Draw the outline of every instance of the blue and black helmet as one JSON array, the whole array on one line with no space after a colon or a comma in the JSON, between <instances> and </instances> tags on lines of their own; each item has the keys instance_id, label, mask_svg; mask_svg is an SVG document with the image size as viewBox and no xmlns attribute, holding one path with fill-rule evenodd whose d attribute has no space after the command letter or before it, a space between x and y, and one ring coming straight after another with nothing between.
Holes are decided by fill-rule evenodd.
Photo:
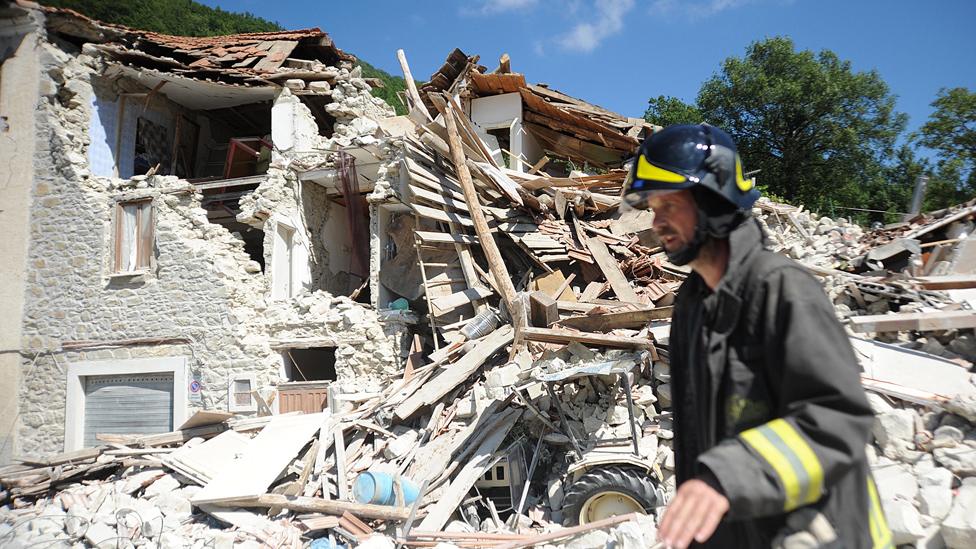
<instances>
[{"instance_id":1,"label":"blue and black helmet","mask_svg":"<svg viewBox=\"0 0 976 549\"><path fill-rule=\"evenodd\" d=\"M688 189L698 185L717 194L732 204L736 209L745 210L750 209L759 196L754 179L746 179L743 175L742 163L732 139L724 131L706 124L690 125L672 125L647 137L642 143L624 186L623 199L631 206L637 208L646 207L646 199L655 192Z\"/></svg>"}]
</instances>

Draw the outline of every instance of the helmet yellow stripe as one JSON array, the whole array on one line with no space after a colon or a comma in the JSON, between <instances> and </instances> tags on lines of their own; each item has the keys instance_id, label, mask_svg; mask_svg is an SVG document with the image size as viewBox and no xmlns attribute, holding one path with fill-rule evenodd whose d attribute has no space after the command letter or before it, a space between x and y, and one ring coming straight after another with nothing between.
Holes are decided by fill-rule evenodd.
<instances>
[{"instance_id":1,"label":"helmet yellow stripe","mask_svg":"<svg viewBox=\"0 0 976 549\"><path fill-rule=\"evenodd\" d=\"M748 192L754 187L754 179L745 179L742 170L742 165L740 157L736 155L735 169L736 183L739 189L743 192Z\"/></svg>"},{"instance_id":2,"label":"helmet yellow stripe","mask_svg":"<svg viewBox=\"0 0 976 549\"><path fill-rule=\"evenodd\" d=\"M660 168L647 161L643 154L638 156L638 161L636 173L636 178L644 180L648 180L672 183L684 183L686 180L685 176L679 174L671 171Z\"/></svg>"}]
</instances>

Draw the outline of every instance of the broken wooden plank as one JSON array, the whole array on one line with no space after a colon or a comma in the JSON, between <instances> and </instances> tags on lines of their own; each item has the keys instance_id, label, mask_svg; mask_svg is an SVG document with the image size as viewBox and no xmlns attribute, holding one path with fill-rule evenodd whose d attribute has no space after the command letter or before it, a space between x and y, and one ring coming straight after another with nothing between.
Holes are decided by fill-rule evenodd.
<instances>
[{"instance_id":1,"label":"broken wooden plank","mask_svg":"<svg viewBox=\"0 0 976 549\"><path fill-rule=\"evenodd\" d=\"M639 303L640 300L624 274L620 268L619 264L610 253L606 245L600 239L593 237L587 238L587 245L593 257L601 271L604 275L614 292L621 301Z\"/></svg>"},{"instance_id":2,"label":"broken wooden plank","mask_svg":"<svg viewBox=\"0 0 976 549\"><path fill-rule=\"evenodd\" d=\"M592 315L571 317L558 321L561 325L583 331L590 332L602 332L620 328L640 328L652 321L670 318L672 314L672 307L661 307L649 309L631 311L613 312Z\"/></svg>"},{"instance_id":3,"label":"broken wooden plank","mask_svg":"<svg viewBox=\"0 0 976 549\"><path fill-rule=\"evenodd\" d=\"M416 231L416 235L420 238L422 243L427 244L450 244L477 245L479 242L477 237L464 234L450 234L428 231Z\"/></svg>"},{"instance_id":4,"label":"broken wooden plank","mask_svg":"<svg viewBox=\"0 0 976 549\"><path fill-rule=\"evenodd\" d=\"M406 400L395 409L395 415L401 419L407 419L420 408L435 402L451 391L466 379L490 357L512 341L514 337L514 331L511 326L502 326L494 332L477 341L475 347L464 355L455 363L432 379L428 381Z\"/></svg>"},{"instance_id":5,"label":"broken wooden plank","mask_svg":"<svg viewBox=\"0 0 976 549\"><path fill-rule=\"evenodd\" d=\"M516 292L503 259L494 240L485 218L465 160L460 138L454 119L453 107L441 96L429 95L443 115L446 123L452 159L462 187L463 193L471 216L472 224L481 242L482 249L488 261L489 269L495 280L496 285L501 291L501 297L509 311L514 311L513 305L515 300Z\"/></svg>"},{"instance_id":6,"label":"broken wooden plank","mask_svg":"<svg viewBox=\"0 0 976 549\"><path fill-rule=\"evenodd\" d=\"M916 239L935 230L946 226L954 222L965 218L971 215L976 215L976 206L967 207L958 212L947 216L933 223L918 228L903 235L903 238Z\"/></svg>"},{"instance_id":7,"label":"broken wooden plank","mask_svg":"<svg viewBox=\"0 0 976 549\"><path fill-rule=\"evenodd\" d=\"M435 315L440 316L449 312L459 307L493 295L492 291L483 287L471 288L442 297L432 301Z\"/></svg>"},{"instance_id":8,"label":"broken wooden plank","mask_svg":"<svg viewBox=\"0 0 976 549\"><path fill-rule=\"evenodd\" d=\"M557 301L544 291L536 291L529 294L530 324L539 327L548 327L555 322L559 320Z\"/></svg>"},{"instance_id":9,"label":"broken wooden plank","mask_svg":"<svg viewBox=\"0 0 976 549\"><path fill-rule=\"evenodd\" d=\"M525 340L549 343L565 344L576 342L586 345L622 348L653 348L653 343L647 338L629 337L583 332L571 332L545 328L527 327L522 330L522 336Z\"/></svg>"},{"instance_id":10,"label":"broken wooden plank","mask_svg":"<svg viewBox=\"0 0 976 549\"><path fill-rule=\"evenodd\" d=\"M587 302L597 298L604 293L609 286L608 282L594 281L589 283L584 289L579 299L582 302Z\"/></svg>"},{"instance_id":11,"label":"broken wooden plank","mask_svg":"<svg viewBox=\"0 0 976 549\"><path fill-rule=\"evenodd\" d=\"M409 206L420 215L427 218L446 223L457 223L467 227L474 227L474 223L471 218L451 212L447 212L433 208L413 203Z\"/></svg>"},{"instance_id":12,"label":"broken wooden plank","mask_svg":"<svg viewBox=\"0 0 976 549\"><path fill-rule=\"evenodd\" d=\"M294 459L301 448L305 446L329 414L324 413L289 416L276 416L246 447L241 458L221 471L217 476L191 499L194 504L207 503L232 497L256 496L264 493L271 484Z\"/></svg>"},{"instance_id":13,"label":"broken wooden plank","mask_svg":"<svg viewBox=\"0 0 976 549\"><path fill-rule=\"evenodd\" d=\"M188 429L221 423L233 417L233 413L216 410L198 410L177 429L182 430Z\"/></svg>"},{"instance_id":14,"label":"broken wooden plank","mask_svg":"<svg viewBox=\"0 0 976 549\"><path fill-rule=\"evenodd\" d=\"M221 423L206 426L151 435L129 435L99 434L95 437L101 441L110 443L114 442L132 446L150 447L183 443L196 437L210 438L228 429L227 425Z\"/></svg>"},{"instance_id":15,"label":"broken wooden plank","mask_svg":"<svg viewBox=\"0 0 976 549\"><path fill-rule=\"evenodd\" d=\"M924 289L933 290L967 289L972 288L976 288L976 275L946 275L942 276L927 276L917 277L912 280Z\"/></svg>"},{"instance_id":16,"label":"broken wooden plank","mask_svg":"<svg viewBox=\"0 0 976 549\"><path fill-rule=\"evenodd\" d=\"M413 185L408 185L408 188L413 196L441 206L448 207L464 214L468 213L468 208L464 202L455 199L449 195L443 195L423 189Z\"/></svg>"},{"instance_id":17,"label":"broken wooden plank","mask_svg":"<svg viewBox=\"0 0 976 549\"><path fill-rule=\"evenodd\" d=\"M564 538L596 530L605 529L618 524L637 519L641 515L638 513L631 513L612 517L569 528L563 528L551 532L529 537L503 545L495 546L498 549L521 549L534 546L539 544ZM653 546L649 549L657 549L659 546Z\"/></svg>"},{"instance_id":18,"label":"broken wooden plank","mask_svg":"<svg viewBox=\"0 0 976 549\"><path fill-rule=\"evenodd\" d=\"M483 476L485 471L492 463L493 455L509 432L521 414L520 410L509 409L501 413L505 415L503 420L480 444L446 491L435 504L428 508L428 514L418 527L424 530L440 530L445 525L476 481Z\"/></svg>"},{"instance_id":19,"label":"broken wooden plank","mask_svg":"<svg viewBox=\"0 0 976 549\"><path fill-rule=\"evenodd\" d=\"M340 516L345 512L351 512L361 517L372 519L401 521L406 519L409 515L409 508L357 503L300 496L288 496L277 494L264 494L256 496L247 496L227 498L211 501L206 505L218 507L264 508L277 507L294 511L330 514Z\"/></svg>"},{"instance_id":20,"label":"broken wooden plank","mask_svg":"<svg viewBox=\"0 0 976 549\"><path fill-rule=\"evenodd\" d=\"M411 72L403 49L397 49L397 57L401 67L407 87L407 97L409 100L409 106L411 111L417 111L420 115L421 119L425 121L429 121L433 119L422 101Z\"/></svg>"},{"instance_id":21,"label":"broken wooden plank","mask_svg":"<svg viewBox=\"0 0 976 549\"><path fill-rule=\"evenodd\" d=\"M109 447L105 446L96 446L98 447L84 448L79 450L62 453L51 456L41 458L23 457L16 460L22 463L33 465L48 467L56 466L66 464L83 462L97 458Z\"/></svg>"},{"instance_id":22,"label":"broken wooden plank","mask_svg":"<svg viewBox=\"0 0 976 549\"><path fill-rule=\"evenodd\" d=\"M870 315L856 316L849 319L852 329L856 332L885 332L908 331L938 331L954 329L976 328L976 311L942 311L918 313L895 313L880 315Z\"/></svg>"}]
</instances>

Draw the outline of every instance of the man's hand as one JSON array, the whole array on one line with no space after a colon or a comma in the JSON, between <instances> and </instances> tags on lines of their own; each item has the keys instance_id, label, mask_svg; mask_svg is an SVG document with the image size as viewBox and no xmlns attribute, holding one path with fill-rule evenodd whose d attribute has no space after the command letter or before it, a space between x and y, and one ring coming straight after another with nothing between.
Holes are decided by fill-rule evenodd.
<instances>
[{"instance_id":1,"label":"man's hand","mask_svg":"<svg viewBox=\"0 0 976 549\"><path fill-rule=\"evenodd\" d=\"M702 480L692 479L679 486L675 496L668 506L658 531L658 537L666 546L679 549L686 549L693 539L702 544L710 538L730 506L728 499Z\"/></svg>"}]
</instances>

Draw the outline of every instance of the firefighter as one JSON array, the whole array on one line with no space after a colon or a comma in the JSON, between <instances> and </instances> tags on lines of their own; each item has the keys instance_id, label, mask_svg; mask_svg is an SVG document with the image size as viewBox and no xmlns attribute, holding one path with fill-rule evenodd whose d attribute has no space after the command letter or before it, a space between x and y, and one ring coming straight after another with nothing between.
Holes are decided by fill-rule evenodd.
<instances>
[{"instance_id":1,"label":"firefighter","mask_svg":"<svg viewBox=\"0 0 976 549\"><path fill-rule=\"evenodd\" d=\"M675 302L669 345L675 431L674 447L677 489L660 522L658 536L669 547L889 548L894 546L864 454L874 416L858 379L860 370L848 339L818 281L800 264L766 249L761 225L750 214L759 195L753 180L744 177L741 162L731 138L720 129L703 124L670 126L648 137L640 147L624 188L623 201L629 207L654 210L653 227L671 263L692 268Z\"/></svg>"}]
</instances>

